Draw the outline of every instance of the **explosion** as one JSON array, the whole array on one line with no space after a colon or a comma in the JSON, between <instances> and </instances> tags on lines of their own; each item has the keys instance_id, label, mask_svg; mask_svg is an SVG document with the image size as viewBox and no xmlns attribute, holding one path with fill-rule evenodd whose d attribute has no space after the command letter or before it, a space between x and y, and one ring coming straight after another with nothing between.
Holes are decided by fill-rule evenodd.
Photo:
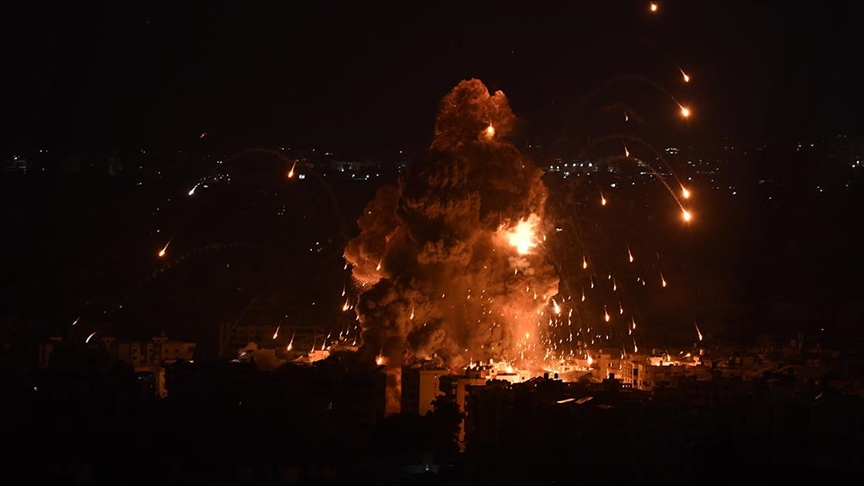
<instances>
[{"instance_id":1,"label":"explosion","mask_svg":"<svg viewBox=\"0 0 864 486\"><path fill-rule=\"evenodd\" d=\"M491 94L481 81L475 79L462 81L442 99L430 148L405 173L397 187L383 186L358 220L361 233L347 244L345 256L360 294L355 308L362 330L362 355L385 365L388 376L388 414L399 410L401 366L432 358L453 369L469 363L494 359L531 369L539 369L547 353L541 342L558 288L558 277L542 248L543 218L547 191L541 180L543 172L507 140L516 120L502 91Z\"/></svg>"}]
</instances>

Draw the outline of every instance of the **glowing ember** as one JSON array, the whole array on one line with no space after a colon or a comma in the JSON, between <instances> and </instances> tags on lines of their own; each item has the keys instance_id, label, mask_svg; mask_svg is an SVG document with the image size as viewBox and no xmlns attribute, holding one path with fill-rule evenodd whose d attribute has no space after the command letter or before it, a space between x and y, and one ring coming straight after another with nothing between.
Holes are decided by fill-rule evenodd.
<instances>
[{"instance_id":1,"label":"glowing ember","mask_svg":"<svg viewBox=\"0 0 864 486\"><path fill-rule=\"evenodd\" d=\"M278 325L272 337L274 340L278 337L279 330L280 330L281 325L282 324Z\"/></svg>"},{"instance_id":2,"label":"glowing ember","mask_svg":"<svg viewBox=\"0 0 864 486\"><path fill-rule=\"evenodd\" d=\"M604 206L607 204L607 201L604 195L601 192L601 205Z\"/></svg>"},{"instance_id":3,"label":"glowing ember","mask_svg":"<svg viewBox=\"0 0 864 486\"><path fill-rule=\"evenodd\" d=\"M680 106L681 113L684 118L688 118L690 115L691 114L690 109L684 106Z\"/></svg>"},{"instance_id":4,"label":"glowing ember","mask_svg":"<svg viewBox=\"0 0 864 486\"><path fill-rule=\"evenodd\" d=\"M686 188L682 186L682 196L684 199L688 199L690 196L690 191Z\"/></svg>"},{"instance_id":5,"label":"glowing ember","mask_svg":"<svg viewBox=\"0 0 864 486\"><path fill-rule=\"evenodd\" d=\"M160 258L165 256L167 249L171 242L171 240L169 240L165 245L158 253L158 255Z\"/></svg>"},{"instance_id":6,"label":"glowing ember","mask_svg":"<svg viewBox=\"0 0 864 486\"><path fill-rule=\"evenodd\" d=\"M684 220L685 221L689 222L691 220L692 216L690 212L686 210L682 210L682 216Z\"/></svg>"},{"instance_id":7,"label":"glowing ember","mask_svg":"<svg viewBox=\"0 0 864 486\"><path fill-rule=\"evenodd\" d=\"M97 333L97 331L93 331L85 340L85 344L90 342L91 338Z\"/></svg>"},{"instance_id":8,"label":"glowing ember","mask_svg":"<svg viewBox=\"0 0 864 486\"><path fill-rule=\"evenodd\" d=\"M694 322L694 325L696 329L699 341L701 341L703 340L703 336L699 328L697 323Z\"/></svg>"},{"instance_id":9,"label":"glowing ember","mask_svg":"<svg viewBox=\"0 0 864 486\"><path fill-rule=\"evenodd\" d=\"M649 6L649 10L652 12L657 12L658 10L658 5L655 3L651 2Z\"/></svg>"},{"instance_id":10,"label":"glowing ember","mask_svg":"<svg viewBox=\"0 0 864 486\"><path fill-rule=\"evenodd\" d=\"M293 178L295 174L295 170L297 162L295 161L292 165L292 166L288 173L287 174L287 178L291 179L292 178Z\"/></svg>"},{"instance_id":11,"label":"glowing ember","mask_svg":"<svg viewBox=\"0 0 864 486\"><path fill-rule=\"evenodd\" d=\"M495 130L494 126L490 124L485 130L485 134L487 138L493 138L495 134Z\"/></svg>"}]
</instances>

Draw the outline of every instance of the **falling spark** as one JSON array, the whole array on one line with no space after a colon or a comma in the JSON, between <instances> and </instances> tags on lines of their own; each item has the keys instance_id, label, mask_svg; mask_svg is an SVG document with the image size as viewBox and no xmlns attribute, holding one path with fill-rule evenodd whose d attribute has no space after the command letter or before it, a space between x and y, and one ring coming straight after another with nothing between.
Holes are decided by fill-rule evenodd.
<instances>
[{"instance_id":1,"label":"falling spark","mask_svg":"<svg viewBox=\"0 0 864 486\"><path fill-rule=\"evenodd\" d=\"M90 339L97 333L97 331L93 331L87 338L86 337L85 344L89 343Z\"/></svg>"},{"instance_id":2,"label":"falling spark","mask_svg":"<svg viewBox=\"0 0 864 486\"><path fill-rule=\"evenodd\" d=\"M487 138L492 138L495 134L495 130L494 126L490 124L485 130L485 134Z\"/></svg>"},{"instance_id":3,"label":"falling spark","mask_svg":"<svg viewBox=\"0 0 864 486\"><path fill-rule=\"evenodd\" d=\"M160 258L165 256L167 249L171 242L171 240L169 240L165 245L158 253L158 255Z\"/></svg>"},{"instance_id":4,"label":"falling spark","mask_svg":"<svg viewBox=\"0 0 864 486\"><path fill-rule=\"evenodd\" d=\"M383 259L380 259L378 263L376 269L376 271L380 271L382 265Z\"/></svg>"},{"instance_id":5,"label":"falling spark","mask_svg":"<svg viewBox=\"0 0 864 486\"><path fill-rule=\"evenodd\" d=\"M381 366L385 363L385 359L384 356L379 354L376 358L376 365Z\"/></svg>"},{"instance_id":6,"label":"falling spark","mask_svg":"<svg viewBox=\"0 0 864 486\"><path fill-rule=\"evenodd\" d=\"M629 121L629 117L627 113L625 111L624 114L624 118L625 122Z\"/></svg>"},{"instance_id":7,"label":"falling spark","mask_svg":"<svg viewBox=\"0 0 864 486\"><path fill-rule=\"evenodd\" d=\"M694 322L694 325L696 329L699 341L701 342L703 340L703 336L699 328L697 323Z\"/></svg>"},{"instance_id":8,"label":"falling spark","mask_svg":"<svg viewBox=\"0 0 864 486\"><path fill-rule=\"evenodd\" d=\"M607 204L607 201L605 197L601 191L601 205L604 206Z\"/></svg>"},{"instance_id":9,"label":"falling spark","mask_svg":"<svg viewBox=\"0 0 864 486\"><path fill-rule=\"evenodd\" d=\"M187 192L188 196L193 196L195 192L195 191L200 184L201 183L197 183Z\"/></svg>"},{"instance_id":10,"label":"falling spark","mask_svg":"<svg viewBox=\"0 0 864 486\"><path fill-rule=\"evenodd\" d=\"M680 105L679 104L681 113L684 118L689 118L690 114L691 114L690 109L682 105Z\"/></svg>"},{"instance_id":11,"label":"falling spark","mask_svg":"<svg viewBox=\"0 0 864 486\"><path fill-rule=\"evenodd\" d=\"M692 216L690 212L686 210L682 210L682 216L684 220L684 221L688 222L691 220Z\"/></svg>"},{"instance_id":12,"label":"falling spark","mask_svg":"<svg viewBox=\"0 0 864 486\"><path fill-rule=\"evenodd\" d=\"M79 317L75 319L72 323L72 326L74 326L78 323L81 318L80 315Z\"/></svg>"},{"instance_id":13,"label":"falling spark","mask_svg":"<svg viewBox=\"0 0 864 486\"><path fill-rule=\"evenodd\" d=\"M287 351L291 351L293 347L293 343L295 335L296 335L296 331L295 330L293 334L292 332L292 337L288 344L286 349Z\"/></svg>"},{"instance_id":14,"label":"falling spark","mask_svg":"<svg viewBox=\"0 0 864 486\"><path fill-rule=\"evenodd\" d=\"M690 77L682 68L681 70L680 65L678 68L682 75L683 79L685 83L689 83L690 79Z\"/></svg>"},{"instance_id":15,"label":"falling spark","mask_svg":"<svg viewBox=\"0 0 864 486\"><path fill-rule=\"evenodd\" d=\"M617 283L613 278L613 291L617 291Z\"/></svg>"},{"instance_id":16,"label":"falling spark","mask_svg":"<svg viewBox=\"0 0 864 486\"><path fill-rule=\"evenodd\" d=\"M634 258L632 254L631 250L628 245L627 251L628 253L628 259L630 263L632 263L634 262Z\"/></svg>"},{"instance_id":17,"label":"falling spark","mask_svg":"<svg viewBox=\"0 0 864 486\"><path fill-rule=\"evenodd\" d=\"M583 266L582 264L583 269L587 269L588 265L587 261L584 255L583 256Z\"/></svg>"},{"instance_id":18,"label":"falling spark","mask_svg":"<svg viewBox=\"0 0 864 486\"><path fill-rule=\"evenodd\" d=\"M348 311L350 308L349 300L347 298L342 309L344 313L344 311Z\"/></svg>"},{"instance_id":19,"label":"falling spark","mask_svg":"<svg viewBox=\"0 0 864 486\"><path fill-rule=\"evenodd\" d=\"M661 284L664 289L667 285L667 283L661 271L660 275L661 279Z\"/></svg>"},{"instance_id":20,"label":"falling spark","mask_svg":"<svg viewBox=\"0 0 864 486\"><path fill-rule=\"evenodd\" d=\"M624 145L624 149L625 157L629 158L629 151L625 143Z\"/></svg>"},{"instance_id":21,"label":"falling spark","mask_svg":"<svg viewBox=\"0 0 864 486\"><path fill-rule=\"evenodd\" d=\"M295 174L295 170L297 162L296 159L292 165L292 166L287 175L287 178L291 179L292 178L293 178Z\"/></svg>"},{"instance_id":22,"label":"falling spark","mask_svg":"<svg viewBox=\"0 0 864 486\"><path fill-rule=\"evenodd\" d=\"M624 311L623 307L619 302L619 315L623 315Z\"/></svg>"},{"instance_id":23,"label":"falling spark","mask_svg":"<svg viewBox=\"0 0 864 486\"><path fill-rule=\"evenodd\" d=\"M587 355L587 362L588 366L591 366L593 362L593 360L589 352Z\"/></svg>"},{"instance_id":24,"label":"falling spark","mask_svg":"<svg viewBox=\"0 0 864 486\"><path fill-rule=\"evenodd\" d=\"M584 291L584 287L582 290L581 299L582 302L585 302L586 298Z\"/></svg>"},{"instance_id":25,"label":"falling spark","mask_svg":"<svg viewBox=\"0 0 864 486\"><path fill-rule=\"evenodd\" d=\"M558 303L553 299L552 302L553 302L554 310L556 314L556 315L560 315L561 311L561 309Z\"/></svg>"},{"instance_id":26,"label":"falling spark","mask_svg":"<svg viewBox=\"0 0 864 486\"><path fill-rule=\"evenodd\" d=\"M634 349L634 353L638 353L638 347L636 343L635 338L633 340Z\"/></svg>"},{"instance_id":27,"label":"falling spark","mask_svg":"<svg viewBox=\"0 0 864 486\"><path fill-rule=\"evenodd\" d=\"M650 13L651 12L657 12L658 10L658 6L656 3L652 2L651 2L649 6Z\"/></svg>"},{"instance_id":28,"label":"falling spark","mask_svg":"<svg viewBox=\"0 0 864 486\"><path fill-rule=\"evenodd\" d=\"M631 317L632 329L633 330L637 329L636 328L636 326L635 319Z\"/></svg>"},{"instance_id":29,"label":"falling spark","mask_svg":"<svg viewBox=\"0 0 864 486\"><path fill-rule=\"evenodd\" d=\"M682 186L682 195L684 199L688 199L690 196L690 191L686 188Z\"/></svg>"},{"instance_id":30,"label":"falling spark","mask_svg":"<svg viewBox=\"0 0 864 486\"><path fill-rule=\"evenodd\" d=\"M610 316L607 309L605 305L604 306L604 318L605 322L610 322Z\"/></svg>"},{"instance_id":31,"label":"falling spark","mask_svg":"<svg viewBox=\"0 0 864 486\"><path fill-rule=\"evenodd\" d=\"M199 139L203 139L204 138L207 136L208 132L205 131L200 134Z\"/></svg>"},{"instance_id":32,"label":"falling spark","mask_svg":"<svg viewBox=\"0 0 864 486\"><path fill-rule=\"evenodd\" d=\"M414 319L415 315L415 310L413 306L412 309L409 319L412 320Z\"/></svg>"},{"instance_id":33,"label":"falling spark","mask_svg":"<svg viewBox=\"0 0 864 486\"><path fill-rule=\"evenodd\" d=\"M279 324L276 329L273 335L272 339L274 339L275 340L278 336L279 331L281 327L281 324Z\"/></svg>"}]
</instances>

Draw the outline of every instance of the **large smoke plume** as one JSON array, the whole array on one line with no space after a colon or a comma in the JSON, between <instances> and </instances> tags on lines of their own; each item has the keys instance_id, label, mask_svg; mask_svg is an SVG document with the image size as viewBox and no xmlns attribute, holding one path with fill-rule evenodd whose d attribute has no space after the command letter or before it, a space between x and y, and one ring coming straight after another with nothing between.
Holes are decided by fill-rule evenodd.
<instances>
[{"instance_id":1,"label":"large smoke plume","mask_svg":"<svg viewBox=\"0 0 864 486\"><path fill-rule=\"evenodd\" d=\"M345 253L360 293L356 308L363 331L361 353L384 361L388 375L388 412L399 411L401 366L432 358L451 368L489 359L504 360L519 366L538 366L544 357L543 331L552 298L557 292L558 276L543 254L543 213L547 191L541 180L542 171L506 139L517 121L503 92L490 93L483 83L475 79L462 81L442 99L433 141L427 151L409 167L397 187L383 186L358 220L361 234L348 243Z\"/></svg>"}]
</instances>

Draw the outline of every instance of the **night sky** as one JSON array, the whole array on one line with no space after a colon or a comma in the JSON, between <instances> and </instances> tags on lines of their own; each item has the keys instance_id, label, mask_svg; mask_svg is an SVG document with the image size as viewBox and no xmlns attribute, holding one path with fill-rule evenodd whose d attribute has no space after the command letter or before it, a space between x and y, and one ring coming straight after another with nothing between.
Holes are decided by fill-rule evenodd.
<instances>
[{"instance_id":1,"label":"night sky","mask_svg":"<svg viewBox=\"0 0 864 486\"><path fill-rule=\"evenodd\" d=\"M4 153L47 147L72 150L195 147L202 132L208 132L206 142L219 147L279 146L320 147L358 155L383 155L399 149L419 149L429 143L439 98L462 79L477 77L493 89L504 89L522 123L518 137L546 143L608 132L602 108L623 102L638 115L655 141L713 141L727 137L744 141L787 140L838 133L860 134L864 70L860 69L860 41L856 30L864 9L852 2L661 2L658 13L648 13L648 2L493 3L489 2L289 2L103 2L2 2L2 146ZM685 124L668 95L650 83L655 83L693 109L694 116ZM685 86L676 63L693 77Z\"/></svg>"}]
</instances>

